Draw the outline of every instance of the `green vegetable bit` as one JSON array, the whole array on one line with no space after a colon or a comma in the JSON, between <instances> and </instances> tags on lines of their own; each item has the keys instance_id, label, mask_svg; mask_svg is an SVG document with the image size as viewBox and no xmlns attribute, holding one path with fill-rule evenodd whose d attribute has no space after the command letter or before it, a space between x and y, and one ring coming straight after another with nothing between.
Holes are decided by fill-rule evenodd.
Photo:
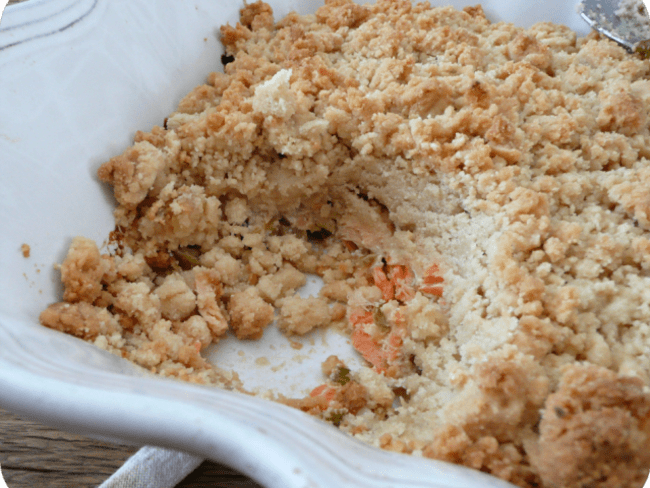
<instances>
[{"instance_id":1,"label":"green vegetable bit","mask_svg":"<svg viewBox=\"0 0 650 488\"><path fill-rule=\"evenodd\" d=\"M327 421L332 422L334 426L339 427L342 421L345 412L339 411L335 412L332 412L329 417L326 418Z\"/></svg>"},{"instance_id":2,"label":"green vegetable bit","mask_svg":"<svg viewBox=\"0 0 650 488\"><path fill-rule=\"evenodd\" d=\"M373 319L374 323L378 326L385 332L391 329L390 323L389 323L387 318L383 312L380 307L376 307L373 312Z\"/></svg>"},{"instance_id":3,"label":"green vegetable bit","mask_svg":"<svg viewBox=\"0 0 650 488\"><path fill-rule=\"evenodd\" d=\"M184 248L179 248L178 250L172 251L173 256L175 257L179 264L182 269L187 270L200 265L200 250L192 247L188 247Z\"/></svg>"},{"instance_id":4,"label":"green vegetable bit","mask_svg":"<svg viewBox=\"0 0 650 488\"><path fill-rule=\"evenodd\" d=\"M650 58L650 40L646 40L639 42L635 47L635 51L642 59L646 59Z\"/></svg>"},{"instance_id":5,"label":"green vegetable bit","mask_svg":"<svg viewBox=\"0 0 650 488\"><path fill-rule=\"evenodd\" d=\"M349 375L350 375L350 369L349 369L345 367L340 367L336 372L333 381L338 384L343 386L347 384L351 379Z\"/></svg>"}]
</instances>

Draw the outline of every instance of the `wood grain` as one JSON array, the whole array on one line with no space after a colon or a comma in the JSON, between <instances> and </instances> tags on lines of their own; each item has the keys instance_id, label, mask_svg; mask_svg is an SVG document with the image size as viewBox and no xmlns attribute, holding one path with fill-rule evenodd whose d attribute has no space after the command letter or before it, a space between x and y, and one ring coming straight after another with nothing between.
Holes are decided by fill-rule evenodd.
<instances>
[{"instance_id":1,"label":"wood grain","mask_svg":"<svg viewBox=\"0 0 650 488\"><path fill-rule=\"evenodd\" d=\"M56 488L81 487L95 487L111 475L126 459L136 451L137 447L105 443L93 440L80 436L55 430L33 421L23 419L0 409L0 463L3 475L9 487L46 486Z\"/></svg>"},{"instance_id":2,"label":"wood grain","mask_svg":"<svg viewBox=\"0 0 650 488\"><path fill-rule=\"evenodd\" d=\"M20 417L0 409L0 464L3 476L9 488L13 488L46 486L50 488L94 488L103 482L129 458L139 448L128 445L107 443L60 431ZM263 488L258 484L231 468L206 460L192 473L185 478L176 488Z\"/></svg>"},{"instance_id":3,"label":"wood grain","mask_svg":"<svg viewBox=\"0 0 650 488\"><path fill-rule=\"evenodd\" d=\"M264 488L252 480L229 468L210 461L206 461L174 488Z\"/></svg>"}]
</instances>

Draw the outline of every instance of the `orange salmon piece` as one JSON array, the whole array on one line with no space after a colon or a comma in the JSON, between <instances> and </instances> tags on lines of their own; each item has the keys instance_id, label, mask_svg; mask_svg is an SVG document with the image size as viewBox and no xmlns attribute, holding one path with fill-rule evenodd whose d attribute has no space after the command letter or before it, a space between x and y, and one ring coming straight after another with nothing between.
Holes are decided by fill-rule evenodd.
<instances>
[{"instance_id":1,"label":"orange salmon piece","mask_svg":"<svg viewBox=\"0 0 650 488\"><path fill-rule=\"evenodd\" d=\"M315 388L310 392L309 397L315 397L320 395L324 395L325 399L329 402L333 400L336 394L336 389L326 384L324 384Z\"/></svg>"},{"instance_id":2,"label":"orange salmon piece","mask_svg":"<svg viewBox=\"0 0 650 488\"><path fill-rule=\"evenodd\" d=\"M382 297L385 301L389 301L395 298L403 302L407 302L413 298L415 294L415 290L411 286L414 277L412 273L406 266L400 265L389 265L388 277L381 267L375 267L373 271L374 284L382 291Z\"/></svg>"},{"instance_id":3,"label":"orange salmon piece","mask_svg":"<svg viewBox=\"0 0 650 488\"><path fill-rule=\"evenodd\" d=\"M415 291L411 285L413 281L414 276L410 270L405 266L396 265L392 271L391 282L393 283L395 292L395 297L402 302L409 302L415 295Z\"/></svg>"},{"instance_id":4,"label":"orange salmon piece","mask_svg":"<svg viewBox=\"0 0 650 488\"><path fill-rule=\"evenodd\" d=\"M358 311L353 311L350 315L349 321L355 329L362 324L369 324L374 322L373 313L369 311L363 310Z\"/></svg>"},{"instance_id":5,"label":"orange salmon piece","mask_svg":"<svg viewBox=\"0 0 650 488\"><path fill-rule=\"evenodd\" d=\"M379 344L373 340L369 334L359 328L353 331L351 338L353 347L361 354L364 359L373 365L378 372L384 371L386 368L386 358Z\"/></svg>"},{"instance_id":6,"label":"orange salmon piece","mask_svg":"<svg viewBox=\"0 0 650 488\"><path fill-rule=\"evenodd\" d=\"M389 301L393 299L394 295L394 287L392 282L388 278L381 267L375 267L373 271L373 277L375 285L380 289L382 293L382 297L385 301Z\"/></svg>"},{"instance_id":7,"label":"orange salmon piece","mask_svg":"<svg viewBox=\"0 0 650 488\"><path fill-rule=\"evenodd\" d=\"M440 297L442 297L443 293L443 287L438 285L444 282L444 279L440 276L438 274L440 270L439 266L437 264L433 264L426 270L423 276L423 283L425 284L418 289L423 293L425 293Z\"/></svg>"}]
</instances>

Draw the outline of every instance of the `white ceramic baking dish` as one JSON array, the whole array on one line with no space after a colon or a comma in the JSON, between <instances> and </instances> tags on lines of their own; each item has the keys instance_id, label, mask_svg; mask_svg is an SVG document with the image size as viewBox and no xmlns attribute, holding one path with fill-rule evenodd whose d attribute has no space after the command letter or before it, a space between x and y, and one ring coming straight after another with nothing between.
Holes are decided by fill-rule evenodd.
<instances>
[{"instance_id":1,"label":"white ceramic baking dish","mask_svg":"<svg viewBox=\"0 0 650 488\"><path fill-rule=\"evenodd\" d=\"M484 474L453 465L385 452L359 443L326 424L296 410L252 397L146 376L127 363L74 338L40 327L38 313L60 297L59 273L52 266L62 260L73 236L84 235L102 243L112 228L113 200L109 189L94 176L98 165L127 148L136 130L147 130L163 121L186 92L203 81L208 72L221 69L218 26L237 21L241 0L33 0L8 7L0 24L0 310L0 406L51 425L82 434L183 450L233 466L268 487L285 488L399 487L480 488L512 486ZM316 334L306 338L300 352L287 347L287 339L270 331L262 341L243 344L225 339L212 352L222 363L238 371L249 388L271 385L289 395L319 383L319 362L334 350L351 361L358 360L343 337ZM485 0L484 9L492 20L507 20L525 26L541 20L564 23L584 34L588 31L569 0ZM315 10L320 1L270 0L278 19L293 9L304 14ZM22 257L21 244L30 245L30 258ZM477 2L456 0L447 3L460 7Z\"/></svg>"}]
</instances>

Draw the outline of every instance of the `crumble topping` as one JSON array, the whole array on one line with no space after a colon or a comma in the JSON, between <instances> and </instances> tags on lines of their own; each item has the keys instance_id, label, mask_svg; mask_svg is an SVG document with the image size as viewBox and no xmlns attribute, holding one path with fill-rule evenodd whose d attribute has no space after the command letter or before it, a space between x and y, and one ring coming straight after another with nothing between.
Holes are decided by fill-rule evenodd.
<instances>
[{"instance_id":1,"label":"crumble topping","mask_svg":"<svg viewBox=\"0 0 650 488\"><path fill-rule=\"evenodd\" d=\"M137 133L133 146L100 167L99 177L114 187L117 252L103 255L89 239L76 237L61 268L64 297L41 314L42 324L81 337L163 376L243 390L236 375L207 362L201 352L231 329L238 338L254 340L276 325L289 337L327 326L343 329L367 365L352 371L335 356L324 363L323 380L306 398L277 399L318 416L366 442L382 448L450 461L491 473L522 487L641 487L650 468L650 189L650 64L595 34L580 39L566 27L542 22L528 29L487 21L480 6L457 10L393 0L362 6L346 0L329 0L313 15L290 14L276 23L269 6L259 1L243 8L240 23L220 29L228 64L185 97L163 127ZM304 299L296 295L310 273L325 281L318 298Z\"/></svg>"}]
</instances>

